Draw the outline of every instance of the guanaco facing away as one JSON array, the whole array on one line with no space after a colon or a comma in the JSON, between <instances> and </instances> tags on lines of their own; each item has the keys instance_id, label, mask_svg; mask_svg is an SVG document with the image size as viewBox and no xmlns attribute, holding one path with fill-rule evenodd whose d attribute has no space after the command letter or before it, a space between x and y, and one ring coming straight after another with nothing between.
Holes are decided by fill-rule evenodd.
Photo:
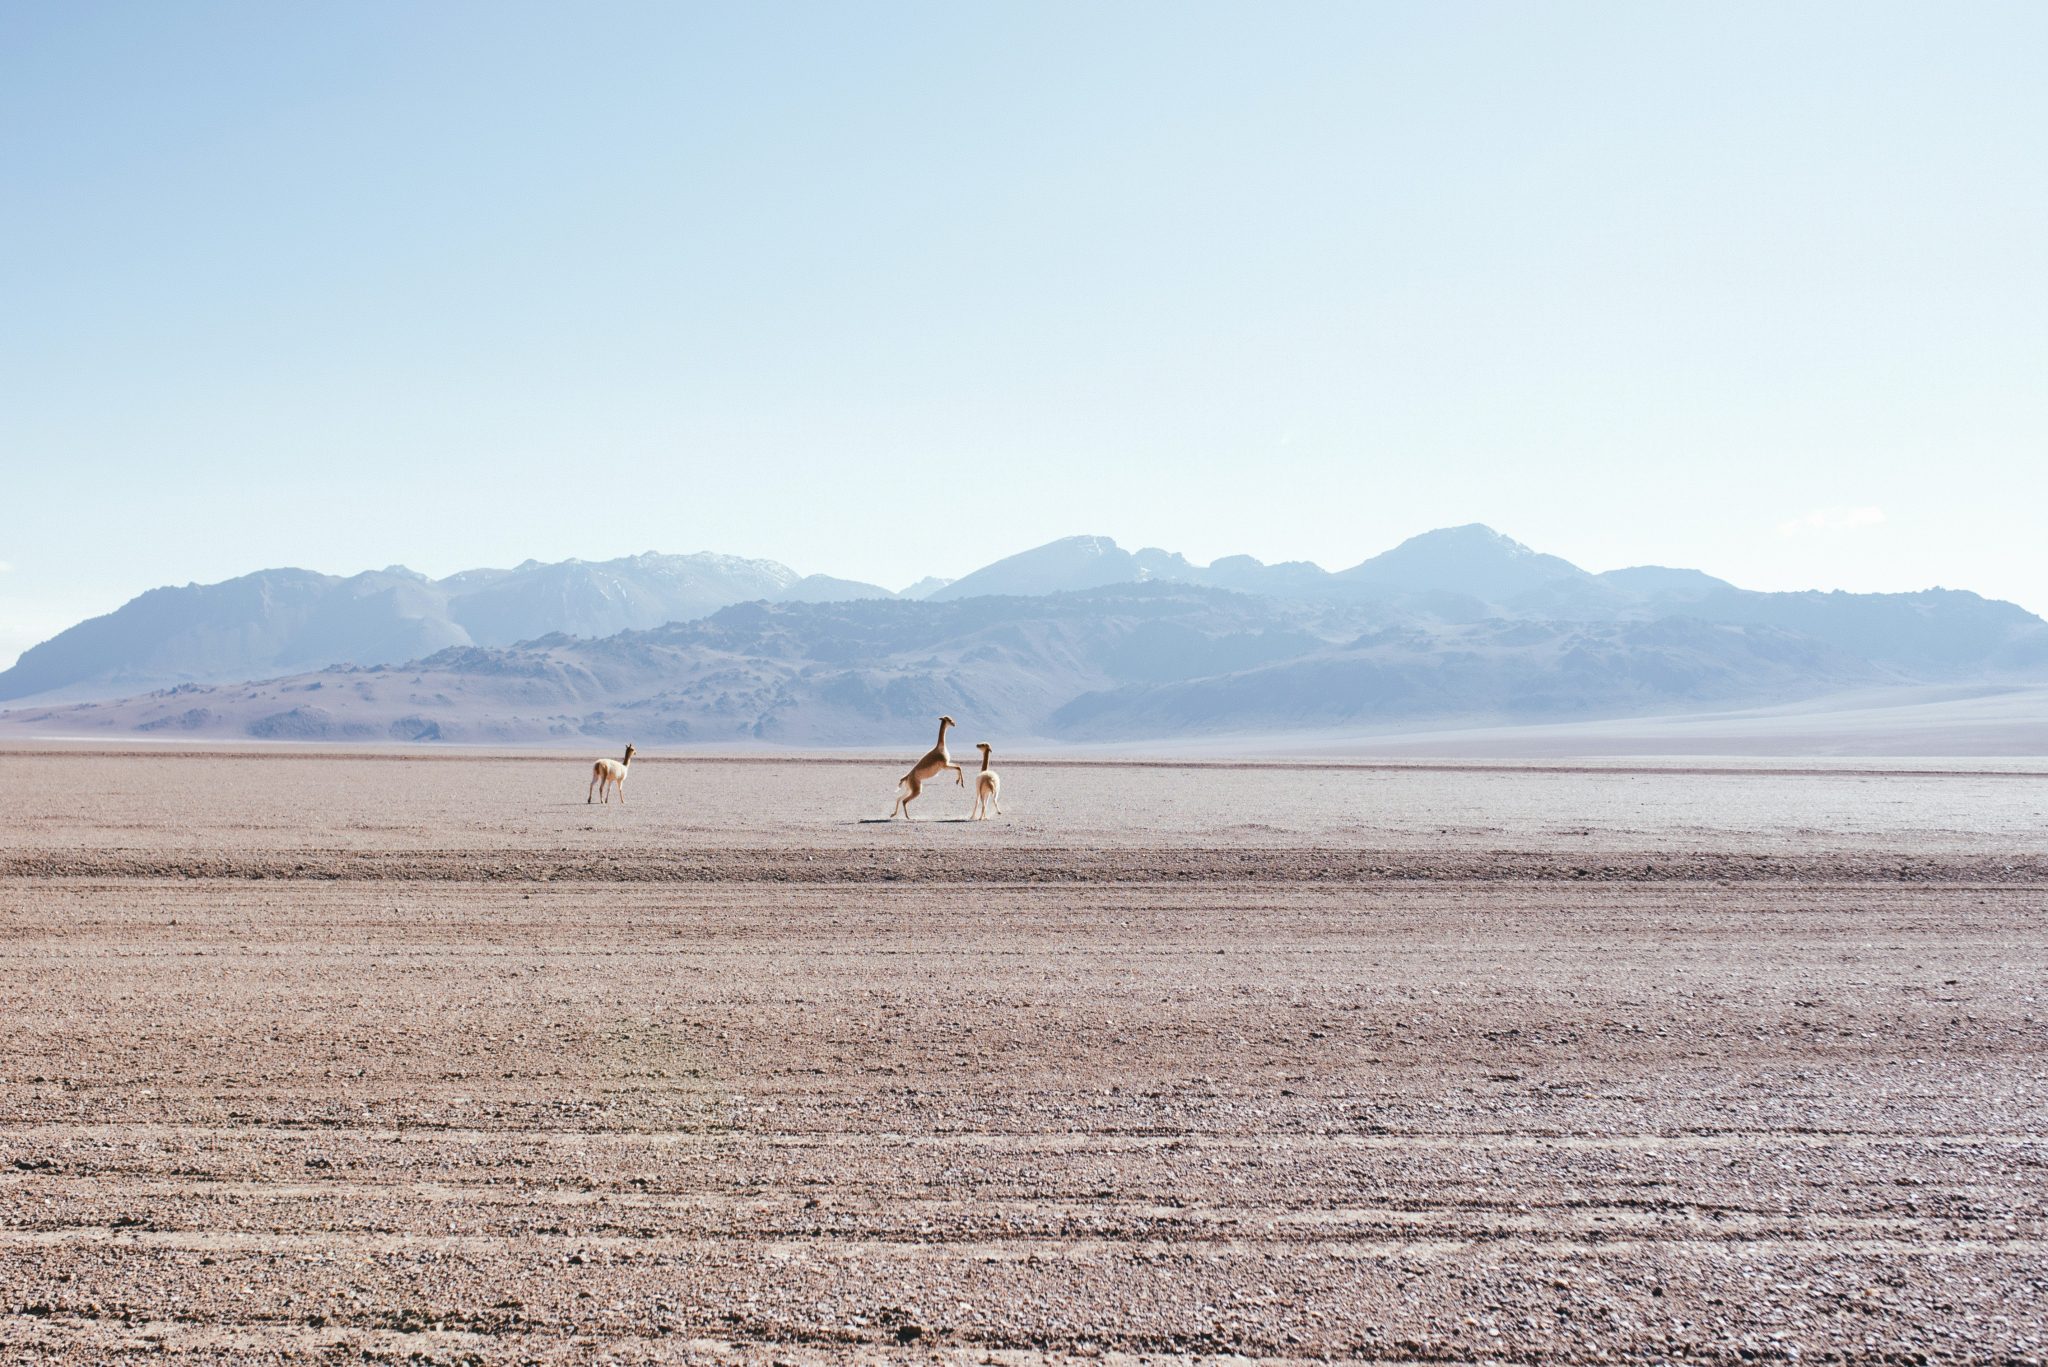
<instances>
[{"instance_id":1,"label":"guanaco facing away","mask_svg":"<svg viewBox=\"0 0 2048 1367\"><path fill-rule=\"evenodd\" d=\"M1000 780L998 774L990 768L991 746L984 742L976 744L982 755L981 768L977 775L976 794L971 820L988 820L992 805L995 814L1000 814L999 795Z\"/></svg>"},{"instance_id":2,"label":"guanaco facing away","mask_svg":"<svg viewBox=\"0 0 2048 1367\"><path fill-rule=\"evenodd\" d=\"M620 802L624 802L623 787L635 749L632 744L627 744L622 760L599 759L594 763L590 788L586 798L587 805L593 800L593 794L601 793L604 802L609 803L612 790L617 789Z\"/></svg>"},{"instance_id":3,"label":"guanaco facing away","mask_svg":"<svg viewBox=\"0 0 2048 1367\"><path fill-rule=\"evenodd\" d=\"M946 733L948 728L957 724L951 716L942 716L939 721L938 739L933 749L926 753L899 782L897 800L889 816L891 820L900 812L908 819L913 820L907 804L919 796L924 782L947 770L954 771L959 786L964 786L964 771L950 760L946 744Z\"/></svg>"}]
</instances>

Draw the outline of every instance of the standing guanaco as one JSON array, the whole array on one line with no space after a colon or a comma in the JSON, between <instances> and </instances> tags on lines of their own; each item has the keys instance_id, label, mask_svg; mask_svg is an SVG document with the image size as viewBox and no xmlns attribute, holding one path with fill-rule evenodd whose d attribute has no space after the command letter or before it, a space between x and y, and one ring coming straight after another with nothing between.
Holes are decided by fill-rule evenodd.
<instances>
[{"instance_id":1,"label":"standing guanaco","mask_svg":"<svg viewBox=\"0 0 2048 1367\"><path fill-rule=\"evenodd\" d=\"M1000 780L998 774L990 768L991 746L984 742L976 744L982 755L981 768L977 776L975 805L970 819L988 820L991 805L995 814L1000 814L999 795Z\"/></svg>"},{"instance_id":2,"label":"standing guanaco","mask_svg":"<svg viewBox=\"0 0 2048 1367\"><path fill-rule=\"evenodd\" d=\"M624 802L623 787L635 749L629 742L621 760L598 759L593 766L591 784L586 799L587 804L593 800L592 794L602 793L604 802L609 803L611 791L616 788L622 806Z\"/></svg>"}]
</instances>

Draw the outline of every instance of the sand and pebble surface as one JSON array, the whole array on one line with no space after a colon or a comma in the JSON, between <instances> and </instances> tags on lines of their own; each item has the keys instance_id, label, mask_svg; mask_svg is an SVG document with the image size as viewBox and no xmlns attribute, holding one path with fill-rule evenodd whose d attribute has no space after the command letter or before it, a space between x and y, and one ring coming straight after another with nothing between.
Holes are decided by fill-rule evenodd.
<instances>
[{"instance_id":1,"label":"sand and pebble surface","mask_svg":"<svg viewBox=\"0 0 2048 1367\"><path fill-rule=\"evenodd\" d=\"M584 804L589 762L570 756L131 752L41 746L0 758L0 1361L533 1363L1185 1361L2041 1363L2048 1355L2048 765L1650 763L1360 766L1005 762L1002 820L969 824L967 790L928 787L919 824L886 823L897 763L636 760L625 806Z\"/></svg>"}]
</instances>

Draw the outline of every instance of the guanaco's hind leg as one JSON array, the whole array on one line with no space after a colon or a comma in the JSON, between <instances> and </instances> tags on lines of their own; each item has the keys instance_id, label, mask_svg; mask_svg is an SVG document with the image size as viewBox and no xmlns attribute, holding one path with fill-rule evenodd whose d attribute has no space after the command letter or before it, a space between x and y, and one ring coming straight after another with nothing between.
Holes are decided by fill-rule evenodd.
<instances>
[{"instance_id":1,"label":"guanaco's hind leg","mask_svg":"<svg viewBox=\"0 0 2048 1367\"><path fill-rule=\"evenodd\" d=\"M909 809L909 803L917 798L921 792L921 782L913 778L905 780L908 791L898 798L898 805L906 820L915 820Z\"/></svg>"},{"instance_id":2,"label":"guanaco's hind leg","mask_svg":"<svg viewBox=\"0 0 2048 1367\"><path fill-rule=\"evenodd\" d=\"M592 779L587 790L586 801L587 805L594 801L596 789L602 774L602 770L594 766Z\"/></svg>"}]
</instances>

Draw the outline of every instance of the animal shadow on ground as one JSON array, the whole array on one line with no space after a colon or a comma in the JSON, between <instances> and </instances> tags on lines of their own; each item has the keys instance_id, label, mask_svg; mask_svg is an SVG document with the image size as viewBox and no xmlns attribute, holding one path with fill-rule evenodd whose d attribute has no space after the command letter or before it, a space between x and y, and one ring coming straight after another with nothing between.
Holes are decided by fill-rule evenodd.
<instances>
[{"instance_id":1,"label":"animal shadow on ground","mask_svg":"<svg viewBox=\"0 0 2048 1367\"><path fill-rule=\"evenodd\" d=\"M916 824L970 824L970 817L951 817L949 818L916 818ZM892 817L882 818L862 818L851 824L899 824L897 819Z\"/></svg>"}]
</instances>

